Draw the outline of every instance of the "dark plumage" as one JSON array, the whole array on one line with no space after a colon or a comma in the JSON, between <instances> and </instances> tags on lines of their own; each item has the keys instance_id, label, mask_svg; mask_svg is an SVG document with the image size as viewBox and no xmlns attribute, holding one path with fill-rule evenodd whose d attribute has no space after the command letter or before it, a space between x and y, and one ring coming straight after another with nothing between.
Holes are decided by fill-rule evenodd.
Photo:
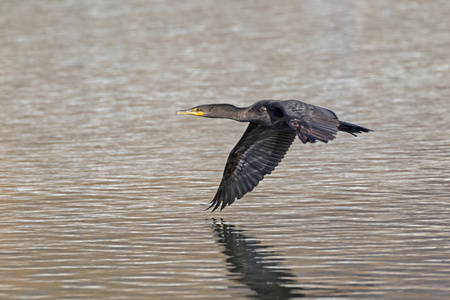
<instances>
[{"instance_id":1,"label":"dark plumage","mask_svg":"<svg viewBox=\"0 0 450 300\"><path fill-rule=\"evenodd\" d=\"M184 114L215 118L227 118L242 122L250 122L249 126L228 157L222 180L209 208L213 207L213 211L220 207L221 210L254 189L266 174L270 174L282 160L297 135L303 143L320 141L326 143L335 138L337 131L343 131L354 135L372 130L350 123L339 121L335 113L330 110L295 100L261 100L246 108L240 108L227 104L213 104L197 106L191 109L178 111L177 114Z\"/></svg>"}]
</instances>

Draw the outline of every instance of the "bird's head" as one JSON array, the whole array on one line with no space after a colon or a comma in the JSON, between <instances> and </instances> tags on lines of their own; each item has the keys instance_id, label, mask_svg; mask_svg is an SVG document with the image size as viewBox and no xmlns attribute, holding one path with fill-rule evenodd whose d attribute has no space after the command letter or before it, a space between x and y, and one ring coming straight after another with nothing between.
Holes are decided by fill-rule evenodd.
<instances>
[{"instance_id":1,"label":"bird's head","mask_svg":"<svg viewBox=\"0 0 450 300\"><path fill-rule=\"evenodd\" d=\"M232 105L228 104L208 104L204 105L196 106L190 109L184 110L180 110L175 113L178 115L192 115L204 117L215 118L234 118L237 112L238 108Z\"/></svg>"},{"instance_id":2,"label":"bird's head","mask_svg":"<svg viewBox=\"0 0 450 300\"><path fill-rule=\"evenodd\" d=\"M199 105L201 106L197 106L190 109L184 110L179 110L175 113L178 115L188 115L203 116L201 117L205 116L205 111L206 113L206 117L210 110L211 110L209 106L210 105Z\"/></svg>"}]
</instances>

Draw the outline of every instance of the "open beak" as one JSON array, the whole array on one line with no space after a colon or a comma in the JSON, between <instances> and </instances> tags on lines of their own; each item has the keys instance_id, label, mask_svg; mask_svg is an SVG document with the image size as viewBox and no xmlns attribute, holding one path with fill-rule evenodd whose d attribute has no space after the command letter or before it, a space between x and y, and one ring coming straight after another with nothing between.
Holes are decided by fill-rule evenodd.
<instances>
[{"instance_id":1,"label":"open beak","mask_svg":"<svg viewBox=\"0 0 450 300\"><path fill-rule=\"evenodd\" d=\"M175 113L178 115L188 115L203 116L204 114L203 112L195 109L189 109L187 110L180 110Z\"/></svg>"}]
</instances>

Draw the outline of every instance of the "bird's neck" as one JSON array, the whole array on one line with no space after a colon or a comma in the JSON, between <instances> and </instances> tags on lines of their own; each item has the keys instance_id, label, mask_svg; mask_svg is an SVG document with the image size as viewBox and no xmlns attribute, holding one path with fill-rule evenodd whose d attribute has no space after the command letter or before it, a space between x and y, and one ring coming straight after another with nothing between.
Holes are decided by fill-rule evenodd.
<instances>
[{"instance_id":1,"label":"bird's neck","mask_svg":"<svg viewBox=\"0 0 450 300\"><path fill-rule=\"evenodd\" d=\"M217 118L221 118L232 119L238 121L244 121L245 114L248 109L249 108L240 108L233 105L227 104L218 104L214 107L218 109L213 109L213 113L212 115L208 117Z\"/></svg>"}]
</instances>

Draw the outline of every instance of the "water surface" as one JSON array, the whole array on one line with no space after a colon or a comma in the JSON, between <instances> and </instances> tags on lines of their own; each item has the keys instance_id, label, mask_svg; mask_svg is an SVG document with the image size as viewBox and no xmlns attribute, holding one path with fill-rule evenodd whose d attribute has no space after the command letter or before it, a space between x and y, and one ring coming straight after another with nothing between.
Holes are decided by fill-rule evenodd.
<instances>
[{"instance_id":1,"label":"water surface","mask_svg":"<svg viewBox=\"0 0 450 300\"><path fill-rule=\"evenodd\" d=\"M450 123L449 4L445 1L398 1L394 2L350 1L253 2L181 1L98 1L3 1L0 5L0 198L0 296L6 299L23 298L194 299L282 298L309 297L399 299L447 298L450 294L450 178ZM290 99L294 98L334 110L341 119L376 130L355 138L342 132L329 144L304 145L296 141L279 167L249 194L221 212L204 211L220 181L226 157L246 128L246 123L175 115L175 111L206 103L230 103L243 107L261 99Z\"/></svg>"}]
</instances>

